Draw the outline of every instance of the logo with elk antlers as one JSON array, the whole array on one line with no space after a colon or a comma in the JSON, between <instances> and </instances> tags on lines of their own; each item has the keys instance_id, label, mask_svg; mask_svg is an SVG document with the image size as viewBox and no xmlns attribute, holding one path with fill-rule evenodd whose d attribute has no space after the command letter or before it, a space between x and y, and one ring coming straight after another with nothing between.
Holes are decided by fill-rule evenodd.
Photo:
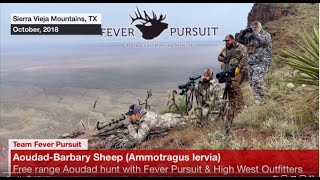
<instances>
[{"instance_id":1,"label":"logo with elk antlers","mask_svg":"<svg viewBox=\"0 0 320 180\"><path fill-rule=\"evenodd\" d=\"M138 8L137 6L137 12L135 12L136 17L134 18L130 15L128 16L130 16L132 20L131 24L136 21L139 20L140 20L141 24L136 24L135 26L141 31L143 39L149 40L153 39L159 36L164 30L168 28L168 24L163 22L162 22L166 17L166 15L163 16L162 13L159 17L159 19L158 20L156 15L152 10L153 16L153 18L150 18L144 9L144 16L143 18ZM147 25L148 23L152 25Z\"/></svg>"}]
</instances>

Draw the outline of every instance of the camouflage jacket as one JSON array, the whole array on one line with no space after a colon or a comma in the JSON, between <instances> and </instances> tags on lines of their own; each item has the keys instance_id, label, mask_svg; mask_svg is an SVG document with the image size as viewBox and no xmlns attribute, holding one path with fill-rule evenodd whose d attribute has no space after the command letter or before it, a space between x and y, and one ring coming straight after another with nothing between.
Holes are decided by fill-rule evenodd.
<instances>
[{"instance_id":1,"label":"camouflage jacket","mask_svg":"<svg viewBox=\"0 0 320 180\"><path fill-rule=\"evenodd\" d=\"M267 31L263 30L262 30L258 33L250 33L244 34L243 31L241 33L240 31L239 40L240 41L247 45L248 57L248 64L252 65L257 64L265 64L270 65L272 60L272 41L271 36Z\"/></svg>"},{"instance_id":2,"label":"camouflage jacket","mask_svg":"<svg viewBox=\"0 0 320 180\"><path fill-rule=\"evenodd\" d=\"M135 124L129 124L128 127L127 143L126 147L132 147L143 142L150 133L159 131L168 130L184 122L184 118L180 115L179 114L167 113L163 115L159 115L153 112L144 110Z\"/></svg>"},{"instance_id":3,"label":"camouflage jacket","mask_svg":"<svg viewBox=\"0 0 320 180\"><path fill-rule=\"evenodd\" d=\"M245 46L244 45L237 42L235 42L234 46L230 49L226 48L226 47L222 50L220 54L224 55L224 57L228 59L228 60L223 63L221 67L222 71L226 71L233 67L231 66L238 65L241 71L246 66L247 62L247 50Z\"/></svg>"},{"instance_id":4,"label":"camouflage jacket","mask_svg":"<svg viewBox=\"0 0 320 180\"><path fill-rule=\"evenodd\" d=\"M186 117L186 121L189 123L196 123L196 124L204 122L208 122L208 120L211 120L216 118L214 114L219 111L220 108L222 103L222 97L223 93L222 88L215 80L212 80L207 83L198 85L199 95L198 100L199 104L197 106L193 106Z\"/></svg>"},{"instance_id":5,"label":"camouflage jacket","mask_svg":"<svg viewBox=\"0 0 320 180\"><path fill-rule=\"evenodd\" d=\"M207 83L200 84L198 85L198 89L200 94L199 95L199 100L202 101L202 104L210 104L210 103L214 98L215 100L220 98L220 95L222 90L220 85L213 79Z\"/></svg>"}]
</instances>

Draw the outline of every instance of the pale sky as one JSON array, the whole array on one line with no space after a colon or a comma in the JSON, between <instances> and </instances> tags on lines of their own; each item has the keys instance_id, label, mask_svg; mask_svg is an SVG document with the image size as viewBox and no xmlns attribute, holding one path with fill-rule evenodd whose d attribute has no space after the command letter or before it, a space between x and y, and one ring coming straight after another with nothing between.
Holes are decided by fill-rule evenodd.
<instances>
[{"instance_id":1,"label":"pale sky","mask_svg":"<svg viewBox=\"0 0 320 180\"><path fill-rule=\"evenodd\" d=\"M176 3L169 4L163 3L121 3L123 4L109 3L100 4L94 3L78 3L54 4L50 3L40 4L33 4L29 3L25 4L1 4L0 16L1 28L1 43L25 43L29 44L34 43L50 43L62 41L71 43L76 42L101 42L105 43L124 42L141 42L145 41L138 32L141 33L137 30L137 36L128 38L122 37L110 37L95 35L10 35L10 14L13 13L101 13L102 17L102 27L110 27L117 28L126 27L137 28L132 25L130 25L131 21L130 15L134 15L137 5L141 11L146 10L150 15L153 10L157 15L161 13L166 14L166 18L165 22L169 24L169 27L181 28L186 27L218 27L216 36L206 37L176 37L170 36L170 32L167 28L159 37L153 40L158 42L166 41L173 42L171 41L214 40L221 41L226 34L234 34L244 28L247 23L247 17L254 3L188 3L184 4Z\"/></svg>"}]
</instances>

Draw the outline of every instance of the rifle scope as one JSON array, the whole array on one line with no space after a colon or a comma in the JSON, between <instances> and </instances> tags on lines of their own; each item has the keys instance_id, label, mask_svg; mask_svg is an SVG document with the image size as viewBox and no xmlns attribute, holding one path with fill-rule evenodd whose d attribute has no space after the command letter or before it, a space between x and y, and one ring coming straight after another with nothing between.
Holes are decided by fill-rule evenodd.
<instances>
[{"instance_id":1,"label":"rifle scope","mask_svg":"<svg viewBox=\"0 0 320 180\"><path fill-rule=\"evenodd\" d=\"M190 77L189 80L194 81L202 77L200 76L202 75L198 75L196 76Z\"/></svg>"}]
</instances>

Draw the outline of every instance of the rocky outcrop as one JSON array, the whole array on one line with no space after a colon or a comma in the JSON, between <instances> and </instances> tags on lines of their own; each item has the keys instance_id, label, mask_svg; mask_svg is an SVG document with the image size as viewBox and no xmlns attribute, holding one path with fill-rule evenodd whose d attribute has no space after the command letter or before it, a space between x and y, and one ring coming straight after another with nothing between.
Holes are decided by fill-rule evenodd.
<instances>
[{"instance_id":1,"label":"rocky outcrop","mask_svg":"<svg viewBox=\"0 0 320 180\"><path fill-rule=\"evenodd\" d=\"M255 3L252 8L249 14L248 15L248 26L251 22L255 21L259 21L263 25L268 22L276 20L282 17L294 14L294 13L293 9L289 6L279 6L272 4Z\"/></svg>"}]
</instances>

